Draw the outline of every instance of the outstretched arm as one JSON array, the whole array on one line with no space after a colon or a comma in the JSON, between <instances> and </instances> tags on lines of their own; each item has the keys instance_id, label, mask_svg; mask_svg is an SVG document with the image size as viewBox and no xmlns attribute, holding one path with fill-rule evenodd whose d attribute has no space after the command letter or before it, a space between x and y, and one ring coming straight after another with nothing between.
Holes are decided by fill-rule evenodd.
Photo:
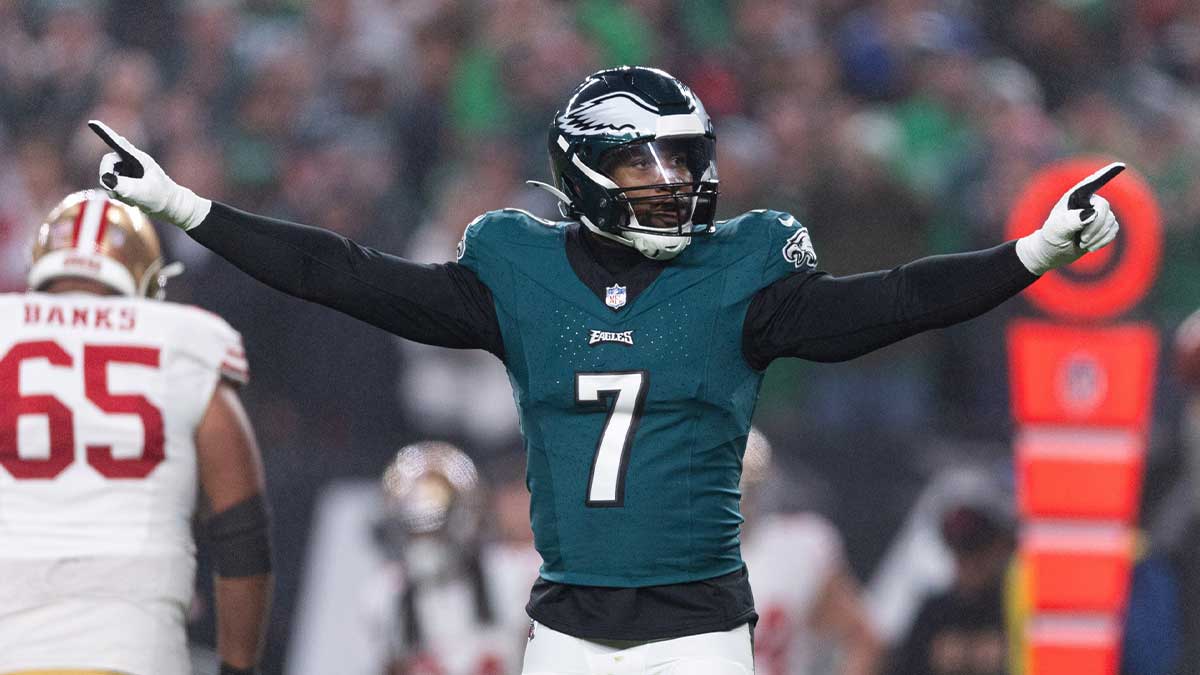
<instances>
[{"instance_id":1,"label":"outstretched arm","mask_svg":"<svg viewBox=\"0 0 1200 675\"><path fill-rule=\"evenodd\" d=\"M503 348L491 293L472 271L456 263L420 264L363 246L328 230L285 222L248 213L215 202L202 223L188 232L193 238L263 283L290 295L325 305L405 338L432 345L459 348L481 348L503 357Z\"/></svg>"},{"instance_id":2,"label":"outstretched arm","mask_svg":"<svg viewBox=\"0 0 1200 675\"><path fill-rule=\"evenodd\" d=\"M329 231L247 213L200 197L172 181L151 157L98 121L88 124L113 150L102 159L99 179L106 190L116 198L187 231L195 239L257 279L282 292L330 307L397 335L427 344L457 348L481 348L503 357L503 346L490 291L469 268L454 263L423 265L365 247Z\"/></svg>"},{"instance_id":3,"label":"outstretched arm","mask_svg":"<svg viewBox=\"0 0 1200 675\"><path fill-rule=\"evenodd\" d=\"M743 330L743 346L748 363L757 368L765 368L773 358L789 356L818 361L841 361L851 359L923 331L948 326L983 314L1038 279L1018 259L1013 241L984 251L923 258L891 270L836 278L824 273L788 276L759 291L749 307Z\"/></svg>"},{"instance_id":4,"label":"outstretched arm","mask_svg":"<svg viewBox=\"0 0 1200 675\"><path fill-rule=\"evenodd\" d=\"M1111 243L1120 229L1107 201L1094 193L1126 167L1116 162L1099 170L1067 191L1053 208L1041 228L1022 238L984 251L924 258L888 271L835 278L823 273L797 274L783 278L758 292L750 305L743 327L743 353L753 367L763 369L776 357L791 356L818 361L838 361L851 359L925 330L947 326L981 315L1032 283L1041 275Z\"/></svg>"}]
</instances>

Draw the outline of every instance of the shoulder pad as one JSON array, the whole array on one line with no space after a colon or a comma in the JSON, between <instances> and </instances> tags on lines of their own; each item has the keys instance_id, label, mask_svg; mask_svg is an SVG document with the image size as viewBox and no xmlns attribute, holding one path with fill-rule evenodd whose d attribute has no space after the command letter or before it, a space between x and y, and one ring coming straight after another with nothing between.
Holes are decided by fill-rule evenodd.
<instances>
[{"instance_id":1,"label":"shoulder pad","mask_svg":"<svg viewBox=\"0 0 1200 675\"><path fill-rule=\"evenodd\" d=\"M179 315L176 343L180 350L200 360L219 371L220 376L240 386L249 383L249 368L241 334L233 328L220 316L195 306L164 302L156 304Z\"/></svg>"},{"instance_id":2,"label":"shoulder pad","mask_svg":"<svg viewBox=\"0 0 1200 675\"><path fill-rule=\"evenodd\" d=\"M531 247L551 247L560 237L565 223L558 223L537 217L524 210L508 208L484 213L468 224L458 245L457 258L460 263L478 272L483 260L489 257L497 256L504 258L512 256L511 251Z\"/></svg>"},{"instance_id":3,"label":"shoulder pad","mask_svg":"<svg viewBox=\"0 0 1200 675\"><path fill-rule=\"evenodd\" d=\"M789 213L775 210L759 209L747 212L725 221L719 221L713 236L722 247L728 248L729 254L740 260L742 265L753 266L754 272L747 268L747 272L756 276L758 288L764 287L786 276L803 273L808 274L815 272L817 267L817 257L808 230Z\"/></svg>"}]
</instances>

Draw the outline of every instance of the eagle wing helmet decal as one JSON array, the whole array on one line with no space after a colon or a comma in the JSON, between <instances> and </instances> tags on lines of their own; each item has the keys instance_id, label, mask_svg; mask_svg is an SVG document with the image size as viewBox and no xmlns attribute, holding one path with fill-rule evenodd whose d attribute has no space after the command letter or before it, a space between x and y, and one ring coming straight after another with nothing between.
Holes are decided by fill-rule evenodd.
<instances>
[{"instance_id":1,"label":"eagle wing helmet decal","mask_svg":"<svg viewBox=\"0 0 1200 675\"><path fill-rule=\"evenodd\" d=\"M570 110L559 117L560 128L566 132L579 135L619 135L625 133L636 135L654 135L657 129L660 112L653 106L629 92L615 92L585 102L576 107L567 106Z\"/></svg>"}]
</instances>

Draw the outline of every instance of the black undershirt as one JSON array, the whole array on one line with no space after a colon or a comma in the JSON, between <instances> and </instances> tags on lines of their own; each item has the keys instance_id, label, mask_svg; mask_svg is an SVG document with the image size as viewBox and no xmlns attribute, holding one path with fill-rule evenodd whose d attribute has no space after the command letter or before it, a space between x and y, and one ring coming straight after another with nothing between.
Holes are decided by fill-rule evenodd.
<instances>
[{"instance_id":1,"label":"black undershirt","mask_svg":"<svg viewBox=\"0 0 1200 675\"><path fill-rule=\"evenodd\" d=\"M565 245L568 261L575 273L601 301L605 300L606 288L617 283L626 287L627 302L632 303L634 299L653 283L670 262L651 260L628 246L593 235L577 222L568 226Z\"/></svg>"},{"instance_id":2,"label":"black undershirt","mask_svg":"<svg viewBox=\"0 0 1200 675\"><path fill-rule=\"evenodd\" d=\"M407 339L437 346L484 349L504 359L504 348L491 292L471 270L457 263L419 264L365 247L332 232L246 213L216 202L200 226L188 231L193 238L265 284L290 295L322 304ZM760 290L751 301L743 326L743 354L748 364L761 371L778 357L797 357L821 362L851 359L925 330L948 326L984 313L1038 279L1020 263L1012 241L986 250L920 259L891 270L841 277L816 272L788 276ZM578 586L537 581L527 608L530 616L550 627L578 637L621 640L650 640L731 629L756 619L745 569L722 577L690 583L636 589ZM566 240L568 260L580 279L603 299L605 286L621 281L631 302L670 263L648 260L637 252L572 225Z\"/></svg>"}]
</instances>

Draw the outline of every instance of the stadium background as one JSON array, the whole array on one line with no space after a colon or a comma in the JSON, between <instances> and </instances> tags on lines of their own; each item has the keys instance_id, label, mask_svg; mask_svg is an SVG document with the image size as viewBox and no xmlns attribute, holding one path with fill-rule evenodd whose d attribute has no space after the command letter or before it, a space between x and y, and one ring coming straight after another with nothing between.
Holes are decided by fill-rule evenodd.
<instances>
[{"instance_id":1,"label":"stadium background","mask_svg":"<svg viewBox=\"0 0 1200 675\"><path fill-rule=\"evenodd\" d=\"M1131 316L1153 322L1168 337L1200 302L1200 185L1193 180L1200 142L1200 3L1184 0L663 0L558 2L550 0L177 0L0 0L0 290L21 290L30 237L43 215L68 192L93 185L101 147L82 122L101 118L160 159L170 175L200 194L247 209L330 228L367 244L429 260L449 259L463 225L484 210L515 205L551 217L554 204L521 181L546 178L545 133L551 114L584 75L603 66L631 63L657 65L689 82L715 118L722 192L719 216L762 206L790 211L809 227L823 268L838 275L891 267L919 256L998 244L1012 200L1038 168L1081 152L1122 158L1149 180L1165 213L1165 259L1152 295ZM216 310L244 334L254 379L244 394L264 451L275 524L278 583L265 667L277 673L286 651L313 504L322 487L338 477L376 477L401 443L432 436L461 442L491 475L507 475L519 448L503 378L468 384L486 357L405 347L376 329L266 289L175 232L164 232L168 254L189 267L170 287L171 299ZM841 528L854 571L868 579L923 485L949 465L986 466L1004 483L1011 431L1002 326L1029 308L1019 299L967 325L918 337L847 364L778 363L770 373L756 422L773 439L795 482L794 500L828 515ZM1181 476L1185 453L1180 431L1185 388L1167 366L1158 380L1145 498L1147 519Z\"/></svg>"}]
</instances>

